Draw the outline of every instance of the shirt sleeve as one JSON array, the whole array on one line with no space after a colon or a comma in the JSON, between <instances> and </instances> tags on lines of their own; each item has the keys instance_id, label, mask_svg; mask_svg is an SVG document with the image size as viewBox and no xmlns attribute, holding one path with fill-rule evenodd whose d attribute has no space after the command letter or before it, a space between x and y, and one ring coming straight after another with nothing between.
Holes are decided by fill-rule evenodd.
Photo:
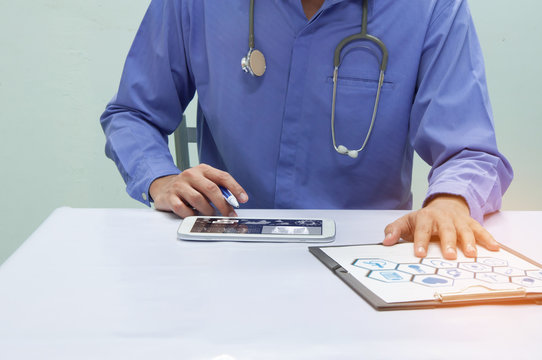
<instances>
[{"instance_id":1,"label":"shirt sleeve","mask_svg":"<svg viewBox=\"0 0 542 360\"><path fill-rule=\"evenodd\" d=\"M513 174L510 164L497 149L492 112L488 94L483 60L479 43L466 1L459 0L437 1L432 20L427 32L420 64L417 85L417 91L412 109L409 139L411 144L423 160L432 166L429 176L429 187L424 205L438 194L450 194L462 196L468 203L472 217L482 223L484 214L500 210L502 196L511 182Z\"/></svg>"},{"instance_id":2,"label":"shirt sleeve","mask_svg":"<svg viewBox=\"0 0 542 360\"><path fill-rule=\"evenodd\" d=\"M177 0L152 0L137 33L126 60L118 92L108 105L100 120L106 137L105 154L115 162L127 186L128 195L150 206L149 187L152 181L163 176L181 173L174 163L167 144L167 136L173 132L180 123L184 110L194 95L195 89L190 74L184 42L182 26L185 13Z\"/></svg>"}]
</instances>

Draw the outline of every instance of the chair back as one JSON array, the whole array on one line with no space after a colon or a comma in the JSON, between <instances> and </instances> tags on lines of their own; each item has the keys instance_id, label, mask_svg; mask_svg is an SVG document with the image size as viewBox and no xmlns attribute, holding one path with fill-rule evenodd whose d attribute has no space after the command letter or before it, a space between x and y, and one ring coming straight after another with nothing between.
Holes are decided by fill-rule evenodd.
<instances>
[{"instance_id":1,"label":"chair back","mask_svg":"<svg viewBox=\"0 0 542 360\"><path fill-rule=\"evenodd\" d=\"M195 144L197 141L197 131L195 127L191 127L187 126L186 116L183 113L183 118L178 127L174 132L175 158L177 167L182 171L190 168L190 155L189 144L191 143Z\"/></svg>"}]
</instances>

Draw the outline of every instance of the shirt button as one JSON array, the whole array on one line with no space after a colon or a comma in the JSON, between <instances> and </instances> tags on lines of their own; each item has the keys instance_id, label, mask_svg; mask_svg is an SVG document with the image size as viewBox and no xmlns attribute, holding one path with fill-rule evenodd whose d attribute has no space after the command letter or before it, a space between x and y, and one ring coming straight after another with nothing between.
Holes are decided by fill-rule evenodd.
<instances>
[{"instance_id":1,"label":"shirt button","mask_svg":"<svg viewBox=\"0 0 542 360\"><path fill-rule=\"evenodd\" d=\"M147 201L147 197L146 193L142 193L142 199L145 201Z\"/></svg>"}]
</instances>

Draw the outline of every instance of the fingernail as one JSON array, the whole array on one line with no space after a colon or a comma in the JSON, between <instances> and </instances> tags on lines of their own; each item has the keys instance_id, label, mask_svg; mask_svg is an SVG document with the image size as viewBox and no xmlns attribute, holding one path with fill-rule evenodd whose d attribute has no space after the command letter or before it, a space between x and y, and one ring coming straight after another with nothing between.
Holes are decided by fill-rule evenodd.
<instances>
[{"instance_id":1,"label":"fingernail","mask_svg":"<svg viewBox=\"0 0 542 360\"><path fill-rule=\"evenodd\" d=\"M233 212L230 212L228 216L231 217L237 217L237 214L236 213L232 211Z\"/></svg>"},{"instance_id":2,"label":"fingernail","mask_svg":"<svg viewBox=\"0 0 542 360\"><path fill-rule=\"evenodd\" d=\"M468 244L466 248L467 253L471 255L476 255L476 251L475 247L470 244Z\"/></svg>"},{"instance_id":3,"label":"fingernail","mask_svg":"<svg viewBox=\"0 0 542 360\"><path fill-rule=\"evenodd\" d=\"M423 246L419 246L421 247L418 247L418 254L422 255L425 254L425 248Z\"/></svg>"},{"instance_id":4,"label":"fingernail","mask_svg":"<svg viewBox=\"0 0 542 360\"><path fill-rule=\"evenodd\" d=\"M384 245L392 245L391 236L392 238L392 233L388 233L384 235L386 236L385 237L382 243Z\"/></svg>"},{"instance_id":5,"label":"fingernail","mask_svg":"<svg viewBox=\"0 0 542 360\"><path fill-rule=\"evenodd\" d=\"M244 203L248 201L248 195L245 193L241 193L238 198L240 202Z\"/></svg>"},{"instance_id":6,"label":"fingernail","mask_svg":"<svg viewBox=\"0 0 542 360\"><path fill-rule=\"evenodd\" d=\"M446 250L447 253L452 255L456 255L456 249L452 247L447 247Z\"/></svg>"}]
</instances>

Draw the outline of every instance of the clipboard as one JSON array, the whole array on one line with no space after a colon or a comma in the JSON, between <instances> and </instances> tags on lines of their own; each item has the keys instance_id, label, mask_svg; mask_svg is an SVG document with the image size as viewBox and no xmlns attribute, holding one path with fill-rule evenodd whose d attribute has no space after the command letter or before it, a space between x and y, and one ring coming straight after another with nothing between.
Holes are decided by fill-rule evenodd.
<instances>
[{"instance_id":1,"label":"clipboard","mask_svg":"<svg viewBox=\"0 0 542 360\"><path fill-rule=\"evenodd\" d=\"M309 251L345 283L378 311L391 310L426 309L431 308L488 304L524 304L528 303L542 305L542 265L501 244L501 251L491 252L479 246L477 258L466 258L459 252L457 261L449 261L441 258L439 245L435 243L430 244L426 258L422 259L414 257L411 243L404 242L391 247L378 244L372 244L337 246L309 247ZM398 296L398 301L394 301L394 293ZM438 265L448 264L447 268ZM432 274L422 274L424 271Z\"/></svg>"}]
</instances>

